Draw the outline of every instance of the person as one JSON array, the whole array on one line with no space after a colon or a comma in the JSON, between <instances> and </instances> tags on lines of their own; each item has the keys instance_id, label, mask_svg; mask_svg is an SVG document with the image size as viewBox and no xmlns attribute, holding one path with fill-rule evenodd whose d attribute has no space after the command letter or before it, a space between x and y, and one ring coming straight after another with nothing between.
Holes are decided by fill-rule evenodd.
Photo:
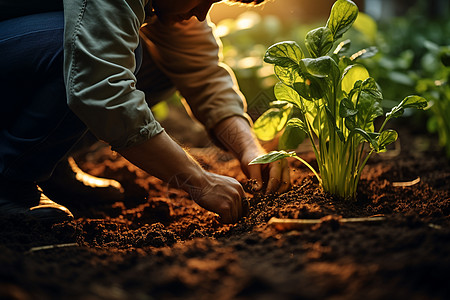
<instances>
[{"instance_id":1,"label":"person","mask_svg":"<svg viewBox=\"0 0 450 300\"><path fill-rule=\"evenodd\" d=\"M1 110L0 118L0 214L5 216L24 214L46 222L57 222L72 219L73 215L67 208L48 199L36 183L49 179L56 165L88 130L128 160L145 171L188 192L194 201L202 207L218 214L223 223L236 223L243 215L242 201L245 197L244 191L238 180L206 171L179 145L168 135L152 115L150 106L176 88L186 100L196 118L203 124L214 141L235 155L240 162L243 172L255 182L254 188L268 193L285 191L290 187L289 170L286 160L265 165L249 165L250 161L265 152L252 132L251 123L246 115L245 99L239 91L231 70L220 62L220 48L207 15L211 6L221 0L86 0L40 1L22 0L14 1L0 0L0 91ZM230 0L241 4L260 5L265 0Z\"/></svg>"}]
</instances>

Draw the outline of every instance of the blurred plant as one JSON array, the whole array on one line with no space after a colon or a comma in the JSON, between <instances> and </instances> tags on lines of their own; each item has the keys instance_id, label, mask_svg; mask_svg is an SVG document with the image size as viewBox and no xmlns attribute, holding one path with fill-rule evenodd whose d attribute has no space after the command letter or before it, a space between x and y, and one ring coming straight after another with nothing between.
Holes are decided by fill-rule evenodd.
<instances>
[{"instance_id":1,"label":"blurred plant","mask_svg":"<svg viewBox=\"0 0 450 300\"><path fill-rule=\"evenodd\" d=\"M440 47L433 43L427 41L426 46L429 51L423 58L423 64L424 78L417 80L416 91L431 101L431 110L432 114L428 120L427 127L430 132L437 132L439 137L439 144L446 149L446 154L450 159L450 88L449 84L450 78L450 46L444 46Z\"/></svg>"},{"instance_id":2,"label":"blurred plant","mask_svg":"<svg viewBox=\"0 0 450 300\"><path fill-rule=\"evenodd\" d=\"M307 51L311 57L307 58L298 44L293 41L286 41L274 44L265 52L264 61L274 65L274 72L279 81L274 88L274 93L277 100L254 124L254 130L259 139L266 140L274 138L276 134L284 129L279 145L280 151L273 151L254 160L249 164L268 163L288 157L294 157L310 168L325 191L345 199L355 199L357 186L363 168L372 153L385 151L387 145L395 141L398 135L396 131L388 129L384 130L387 121L402 115L406 108L423 108L428 104L424 98L417 96L408 96L385 115L385 119L377 133L374 127L374 119L384 114L380 104L383 98L381 91L364 66L354 63L358 59L371 56L375 53L371 48L362 50L349 57L341 54L351 45L348 40L341 43L331 52L338 40L354 23L358 14L358 7L350 0L337 0L334 4L325 27L316 28L307 33L305 43ZM320 175L305 161L294 152L284 151L290 149L294 149L307 137L310 141L317 160ZM365 143L370 144L370 151L365 151Z\"/></svg>"},{"instance_id":3,"label":"blurred plant","mask_svg":"<svg viewBox=\"0 0 450 300\"><path fill-rule=\"evenodd\" d=\"M403 93L416 93L430 100L431 107L426 114L418 114L413 111L408 111L408 115L412 116L416 123L427 122L427 128L430 133L438 133L440 145L445 147L447 156L450 157L450 124L449 91L448 82L449 78L448 61L448 56L450 29L449 11L440 13L443 18L426 18L424 13L429 5L429 1L418 1L416 5L410 8L405 16L395 18L383 23L379 24L378 32L376 36L376 43L379 53L375 56L362 62L378 83L382 86L387 106L398 104L395 100Z\"/></svg>"},{"instance_id":4,"label":"blurred plant","mask_svg":"<svg viewBox=\"0 0 450 300\"><path fill-rule=\"evenodd\" d=\"M264 54L267 48L274 43L288 39L295 39L299 36L303 36L311 29L313 25L300 25L299 23L289 22L282 20L277 16L271 15L262 16L255 12L245 12L235 19L225 19L217 23L215 34L221 39L223 46L223 59L226 64L232 68L235 74L241 90L246 97L248 102L248 107L250 111L255 109L253 105L261 105L257 98L263 92L273 98L272 86L278 81L272 71L272 66L262 61L261 58ZM259 106L254 114L250 113L251 116L260 114L261 110Z\"/></svg>"},{"instance_id":5,"label":"blurred plant","mask_svg":"<svg viewBox=\"0 0 450 300\"><path fill-rule=\"evenodd\" d=\"M372 77L383 87L383 92L386 102L390 107L396 103L395 99L399 99L403 93L414 93L417 82L423 75L423 57L429 53L427 46L427 42L431 42L439 45L449 45L450 27L450 19L447 11L447 16L440 19L432 19L423 15L431 3L425 1L419 1L410 8L404 16L386 20L378 24L377 32L374 45L379 49L378 55L364 61L363 64L370 72ZM431 56L428 55L428 63L435 65L432 61ZM351 37L353 43L355 41L354 37Z\"/></svg>"}]
</instances>

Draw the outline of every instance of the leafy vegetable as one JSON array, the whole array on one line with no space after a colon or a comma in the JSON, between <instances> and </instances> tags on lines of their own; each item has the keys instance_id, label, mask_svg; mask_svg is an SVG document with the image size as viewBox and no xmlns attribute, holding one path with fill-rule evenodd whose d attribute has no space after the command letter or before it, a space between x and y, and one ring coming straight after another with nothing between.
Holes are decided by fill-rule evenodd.
<instances>
[{"instance_id":1,"label":"leafy vegetable","mask_svg":"<svg viewBox=\"0 0 450 300\"><path fill-rule=\"evenodd\" d=\"M358 14L358 7L350 0L337 0L332 7L330 16L325 27L320 27L311 31L306 35L305 44L310 57L306 57L298 44L293 41L281 42L269 47L263 60L274 65L274 72L279 80L274 89L274 93L277 100L255 123L254 130L257 136L265 141L271 139L284 129L279 142L279 151L274 151L253 160L250 164L268 163L291 156L301 161L311 170L318 179L324 190L346 199L354 199L361 173L367 161L372 153L385 151L387 146L395 141L398 135L393 129L384 130L386 122L401 115L406 108L423 109L428 103L424 98L417 96L408 96L385 115L385 120L377 133L373 121L384 113L381 104L383 97L380 89L365 67L354 61L376 51L372 49L361 51L349 58L341 55L342 50L348 46L348 41L339 44L334 51L330 53L340 37L351 27ZM296 148L305 138L309 138L318 163L319 173L293 151L288 151Z\"/></svg>"},{"instance_id":2,"label":"leafy vegetable","mask_svg":"<svg viewBox=\"0 0 450 300\"><path fill-rule=\"evenodd\" d=\"M440 47L428 41L429 55L434 58L437 63L436 67L430 70L429 74L418 80L416 87L417 92L427 97L432 104L430 109L431 115L428 121L428 130L432 132L437 132L439 137L439 143L445 149L447 157L450 158L450 83L450 46L442 46Z\"/></svg>"}]
</instances>

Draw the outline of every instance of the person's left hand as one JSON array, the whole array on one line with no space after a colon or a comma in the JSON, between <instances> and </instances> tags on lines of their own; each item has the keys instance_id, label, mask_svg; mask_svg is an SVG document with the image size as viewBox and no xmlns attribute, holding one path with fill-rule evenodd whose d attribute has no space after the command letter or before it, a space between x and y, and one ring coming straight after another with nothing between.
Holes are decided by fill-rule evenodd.
<instances>
[{"instance_id":1,"label":"person's left hand","mask_svg":"<svg viewBox=\"0 0 450 300\"><path fill-rule=\"evenodd\" d=\"M259 164L249 165L250 162L259 155L266 154L262 151L253 150L248 150L241 156L240 161L242 170L247 177L254 180L255 182L252 187L256 191L261 191L266 184L265 192L268 193L276 193L274 192L282 193L287 191L290 187L290 173L288 163L286 159L279 160L275 162L267 164Z\"/></svg>"},{"instance_id":2,"label":"person's left hand","mask_svg":"<svg viewBox=\"0 0 450 300\"><path fill-rule=\"evenodd\" d=\"M229 149L240 162L242 170L248 179L252 179L256 182L253 186L253 191L261 191L265 185L265 193L282 193L288 190L290 186L290 176L288 164L286 159L267 164L262 164L248 165L255 158L266 153L264 149L260 144L251 129L248 122L242 117L235 116L222 120L215 128L215 134L225 147Z\"/></svg>"}]
</instances>

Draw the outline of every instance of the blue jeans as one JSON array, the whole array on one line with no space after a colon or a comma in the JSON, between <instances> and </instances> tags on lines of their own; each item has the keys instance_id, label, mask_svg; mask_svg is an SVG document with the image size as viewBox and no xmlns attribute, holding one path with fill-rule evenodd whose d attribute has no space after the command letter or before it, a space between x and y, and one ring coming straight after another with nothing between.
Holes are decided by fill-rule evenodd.
<instances>
[{"instance_id":1,"label":"blue jeans","mask_svg":"<svg viewBox=\"0 0 450 300\"><path fill-rule=\"evenodd\" d=\"M22 17L0 22L0 177L20 181L43 181L49 178L57 164L83 136L87 131L86 125L67 107L65 88L63 77L63 41L64 21L63 12L51 12ZM146 93L147 99L152 99L154 104L175 91L172 83L155 65L149 54L140 46L135 50L136 66L135 74L138 79L138 87ZM138 74L141 64L143 70Z\"/></svg>"}]
</instances>

